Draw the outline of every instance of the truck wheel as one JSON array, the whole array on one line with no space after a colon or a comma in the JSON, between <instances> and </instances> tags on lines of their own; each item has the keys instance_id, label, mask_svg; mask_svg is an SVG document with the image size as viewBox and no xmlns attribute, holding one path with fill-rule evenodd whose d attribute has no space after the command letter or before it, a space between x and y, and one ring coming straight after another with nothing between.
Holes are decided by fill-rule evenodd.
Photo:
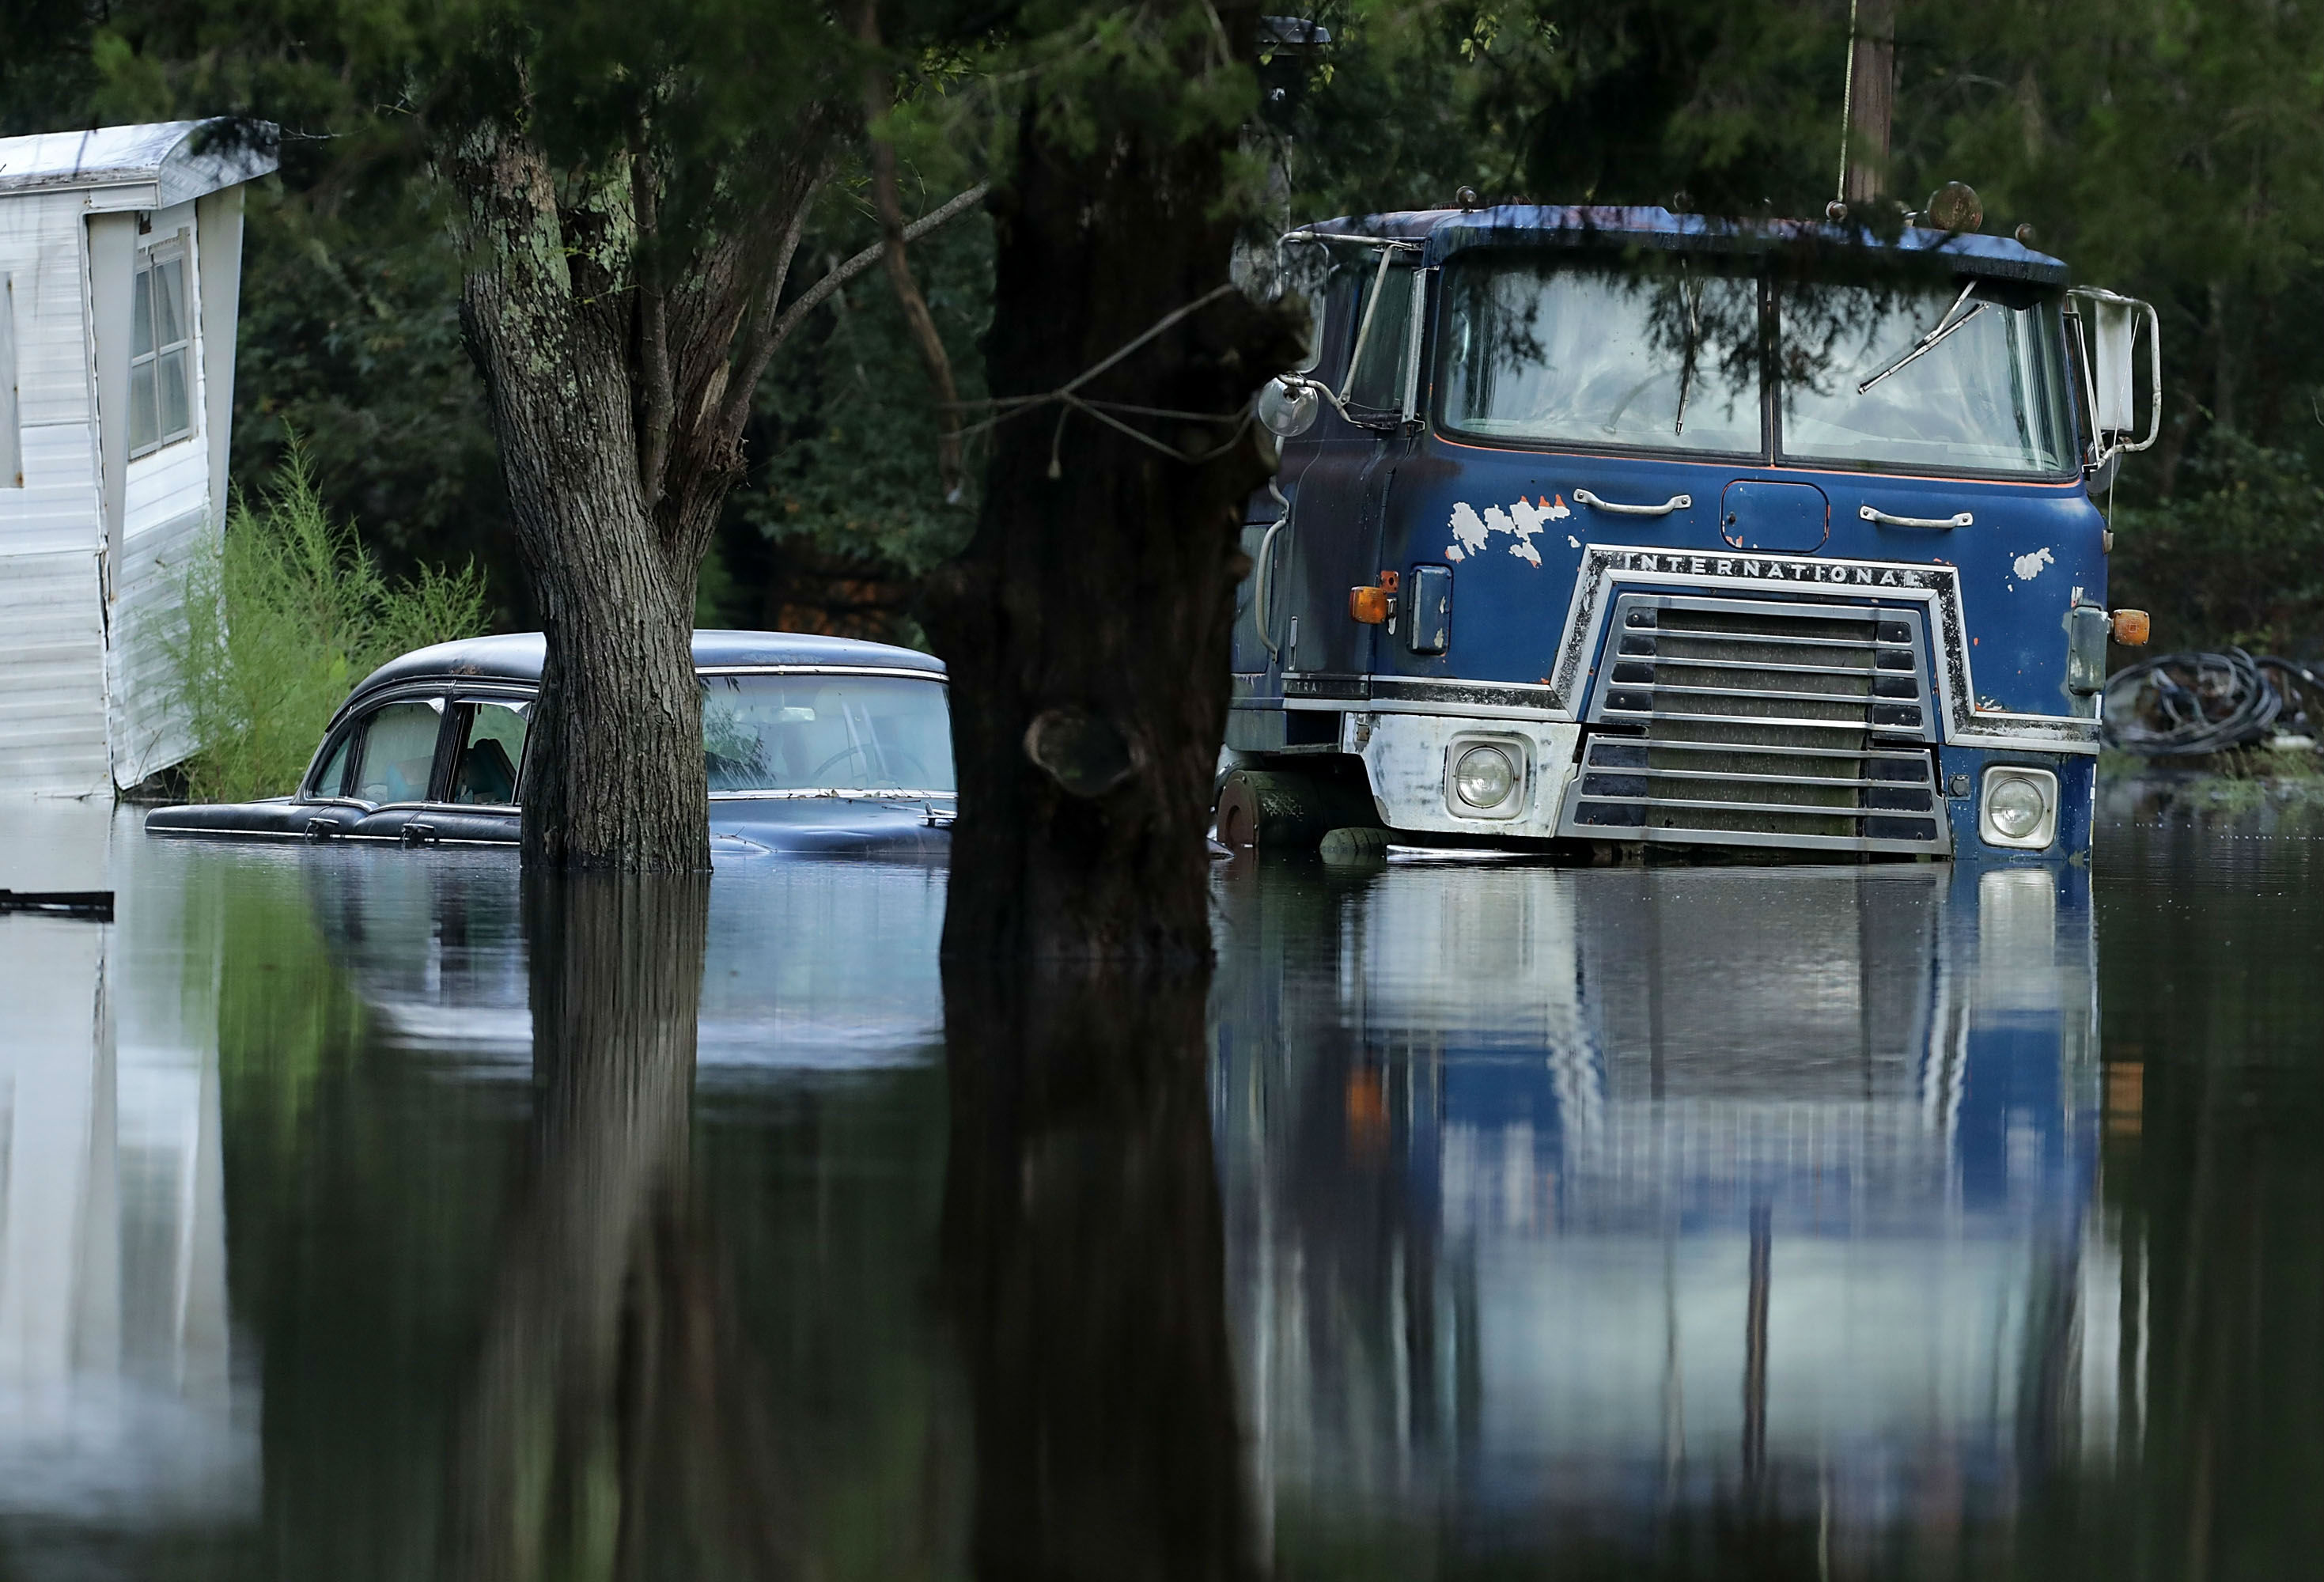
<instances>
[{"instance_id":1,"label":"truck wheel","mask_svg":"<svg viewBox=\"0 0 2324 1582\"><path fill-rule=\"evenodd\" d=\"M1232 851L1315 852L1328 832L1344 828L1379 828L1379 821L1367 790L1341 781L1297 772L1236 769L1223 778L1216 805L1215 824L1219 841Z\"/></svg>"}]
</instances>

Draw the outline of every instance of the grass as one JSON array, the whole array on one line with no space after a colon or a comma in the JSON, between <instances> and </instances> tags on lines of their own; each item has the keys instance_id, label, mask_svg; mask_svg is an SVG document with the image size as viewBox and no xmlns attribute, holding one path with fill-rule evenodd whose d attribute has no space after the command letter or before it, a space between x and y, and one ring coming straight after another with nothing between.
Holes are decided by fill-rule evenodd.
<instances>
[{"instance_id":1,"label":"grass","mask_svg":"<svg viewBox=\"0 0 2324 1582\"><path fill-rule=\"evenodd\" d=\"M477 634L485 625L484 578L472 564L455 573L426 568L413 580L390 582L345 521L333 521L318 494L305 454L295 443L257 508L238 493L220 547L193 563L183 575L184 629L168 645L173 705L189 723L196 751L187 765L188 794L196 800L239 800L293 791L331 716L354 685L378 665L412 648Z\"/></svg>"},{"instance_id":2,"label":"grass","mask_svg":"<svg viewBox=\"0 0 2324 1582\"><path fill-rule=\"evenodd\" d=\"M2101 753L2098 770L2102 778L2135 777L2159 774L2182 777L2288 784L2304 790L2324 789L2324 757L2310 750L2275 750L2263 746L2240 749L2195 758L2147 759L2110 747Z\"/></svg>"}]
</instances>

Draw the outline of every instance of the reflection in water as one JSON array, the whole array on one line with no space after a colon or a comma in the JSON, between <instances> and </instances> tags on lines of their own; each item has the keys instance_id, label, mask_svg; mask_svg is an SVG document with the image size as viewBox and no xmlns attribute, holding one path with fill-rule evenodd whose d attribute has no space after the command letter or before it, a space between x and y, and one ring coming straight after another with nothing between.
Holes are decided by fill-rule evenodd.
<instances>
[{"instance_id":1,"label":"reflection in water","mask_svg":"<svg viewBox=\"0 0 2324 1582\"><path fill-rule=\"evenodd\" d=\"M943 910L944 874L919 865L806 860L722 870L712 888L701 999L700 1060L713 1081L741 1079L750 1067L839 1071L897 1065L923 1058L942 1036L941 1005L935 958ZM515 860L508 852L444 852L383 863L376 852L337 849L309 854L305 871L319 926L385 1040L403 1048L452 1054L466 1062L497 1055L514 1075L529 1069L534 1049Z\"/></svg>"},{"instance_id":2,"label":"reflection in water","mask_svg":"<svg viewBox=\"0 0 2324 1582\"><path fill-rule=\"evenodd\" d=\"M198 907L125 914L113 925L24 916L0 917L0 1522L37 1523L51 1550L113 1546L124 1534L247 1521L258 1501L258 1446L254 1405L238 1378L227 1304L214 921ZM106 818L70 809L20 813L0 845L12 878L37 849L59 842L85 843L88 878L104 883L108 830Z\"/></svg>"},{"instance_id":3,"label":"reflection in water","mask_svg":"<svg viewBox=\"0 0 2324 1582\"><path fill-rule=\"evenodd\" d=\"M2324 1534L2324 1069L2316 1062L2324 825L2219 806L2103 831L2098 888L2012 869L1552 871L1429 862L1345 878L1314 868L1222 876L1206 1085L1198 984L950 983L954 1067L940 1059L942 875L851 863L722 869L700 910L577 900L534 912L506 858L145 842L129 821L0 812L0 884L119 889L117 924L0 921L0 1576L249 1582L565 1573L862 1578L1240 1574L1341 1577L1607 1576L2255 1577L2305 1575ZM684 985L701 981L688 1085Z\"/></svg>"},{"instance_id":4,"label":"reflection in water","mask_svg":"<svg viewBox=\"0 0 2324 1582\"><path fill-rule=\"evenodd\" d=\"M1257 1576L1261 1567L1250 1532L1224 1316L1219 1202L1203 1077L1204 978L954 963L945 978L953 1129L945 1200L946 1273L966 1359L975 1418L976 1494L972 1549L976 1576L995 1582L1028 1578L1207 1579Z\"/></svg>"},{"instance_id":5,"label":"reflection in water","mask_svg":"<svg viewBox=\"0 0 2324 1582\"><path fill-rule=\"evenodd\" d=\"M710 888L706 876L534 876L524 886L530 960L535 1108L527 1176L505 1234L477 1372L453 1463L444 1575L473 1579L790 1575L794 1568L765 1403L748 1388L749 1355L691 1183L689 1152L696 1035Z\"/></svg>"},{"instance_id":6,"label":"reflection in water","mask_svg":"<svg viewBox=\"0 0 2324 1582\"><path fill-rule=\"evenodd\" d=\"M2045 1475L2110 1460L2117 1434L2117 1257L2095 1206L2098 1088L2091 920L2083 878L2030 870L1557 870L1406 865L1342 888L1284 870L1242 879L1225 905L1215 1071L1246 1392L1286 1561L1314 1541L1517 1546L1568 1554L1782 1554L1859 1572L1900 1528L1941 1546L1945 1534L2006 1521Z\"/></svg>"}]
</instances>

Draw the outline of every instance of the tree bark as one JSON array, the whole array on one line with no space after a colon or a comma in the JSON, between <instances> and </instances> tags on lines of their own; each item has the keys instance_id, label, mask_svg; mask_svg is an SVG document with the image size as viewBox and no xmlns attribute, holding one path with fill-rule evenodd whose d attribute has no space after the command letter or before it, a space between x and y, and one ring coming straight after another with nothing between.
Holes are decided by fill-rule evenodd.
<instances>
[{"instance_id":1,"label":"tree bark","mask_svg":"<svg viewBox=\"0 0 2324 1582\"><path fill-rule=\"evenodd\" d=\"M839 112L819 104L727 155L724 180L693 180L721 196L682 214L667 212L664 173L675 158L655 149L652 126L639 120L616 154L559 167L512 117L469 125L443 152L471 262L463 290L463 330L486 387L519 544L547 637L547 658L524 769L523 852L529 866L678 870L708 867L706 783L691 642L696 582L725 495L743 472L742 432L761 376L788 335L847 278L970 207L965 194L852 258L785 307L780 299L811 199L828 174Z\"/></svg>"},{"instance_id":2,"label":"tree bark","mask_svg":"<svg viewBox=\"0 0 2324 1582\"><path fill-rule=\"evenodd\" d=\"M523 851L528 864L680 869L707 867L706 777L700 745L700 702L691 667L692 612L701 550L687 535L668 533L641 485L632 300L620 290L592 291L588 266L576 259L569 213L559 209L557 176L539 147L512 132L475 133L458 168L480 263L466 275L462 322L493 414L512 518L548 642L541 695L532 713L524 795Z\"/></svg>"},{"instance_id":3,"label":"tree bark","mask_svg":"<svg viewBox=\"0 0 2324 1582\"><path fill-rule=\"evenodd\" d=\"M1890 156L1895 96L1895 0L1858 0L1852 13L1856 23L1850 45L1849 127L1849 153L1843 174L1842 198L1851 206L1873 201L1884 192Z\"/></svg>"},{"instance_id":4,"label":"tree bark","mask_svg":"<svg viewBox=\"0 0 2324 1582\"><path fill-rule=\"evenodd\" d=\"M1191 961L1208 955L1206 825L1226 709L1232 590L1244 567L1237 539L1244 501L1268 474L1253 435L1233 424L1263 379L1296 360L1298 340L1286 315L1228 294L1148 341L1082 389L1087 397L1226 418L1223 423L1120 415L1166 446L1201 460L1163 455L1079 409L1045 404L996 427L977 532L964 556L930 580L924 621L950 670L961 805L945 940L946 954ZM1234 224L1223 211L1232 128L1184 136L1116 107L1151 98L1098 80L1078 96L1100 124L1069 143L1025 113L1013 179L992 198L998 236L994 320L987 339L990 387L997 400L1052 392L1227 282ZM1197 77L1218 51L1238 63L1252 53L1257 6L1220 5L1224 36L1186 29L1185 76Z\"/></svg>"},{"instance_id":5,"label":"tree bark","mask_svg":"<svg viewBox=\"0 0 2324 1582\"><path fill-rule=\"evenodd\" d=\"M1204 1081L1207 971L1096 970L954 959L945 969L952 1120L944 1216L946 1289L964 1353L974 1409L977 1483L971 1546L975 1574L996 1582L1200 1582L1259 1576L1224 1305L1223 1233Z\"/></svg>"}]
</instances>

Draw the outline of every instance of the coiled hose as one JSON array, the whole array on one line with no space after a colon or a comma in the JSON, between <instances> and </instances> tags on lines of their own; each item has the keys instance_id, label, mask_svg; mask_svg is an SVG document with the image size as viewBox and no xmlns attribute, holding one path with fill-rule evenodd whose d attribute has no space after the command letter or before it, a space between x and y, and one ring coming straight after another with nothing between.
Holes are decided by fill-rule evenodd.
<instances>
[{"instance_id":1,"label":"coiled hose","mask_svg":"<svg viewBox=\"0 0 2324 1582\"><path fill-rule=\"evenodd\" d=\"M2281 731L2313 734L2310 700L2324 704L2324 678L2305 666L2274 656L2255 657L2237 648L2223 652L2171 653L2128 667L2108 678L2103 695L2102 722L2108 744L2145 758L2184 758L2208 755L2264 742Z\"/></svg>"}]
</instances>

